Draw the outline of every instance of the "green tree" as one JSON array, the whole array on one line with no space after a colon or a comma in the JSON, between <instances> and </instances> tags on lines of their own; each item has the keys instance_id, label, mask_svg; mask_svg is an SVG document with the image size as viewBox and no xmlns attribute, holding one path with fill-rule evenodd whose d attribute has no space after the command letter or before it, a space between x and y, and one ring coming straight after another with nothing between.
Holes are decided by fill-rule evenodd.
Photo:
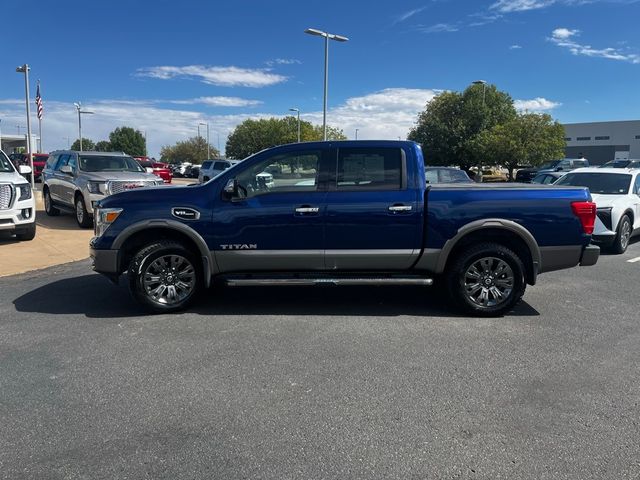
<instances>
[{"instance_id":1,"label":"green tree","mask_svg":"<svg viewBox=\"0 0 640 480\"><path fill-rule=\"evenodd\" d=\"M95 150L97 151L104 152L108 152L113 151L110 141L102 140L102 141L98 141L95 145Z\"/></svg>"},{"instance_id":2,"label":"green tree","mask_svg":"<svg viewBox=\"0 0 640 480\"><path fill-rule=\"evenodd\" d=\"M185 141L180 141L171 146L162 146L160 153L162 161L171 163L184 162L189 162L195 164L201 164L207 157L207 142L203 137L199 136L189 138ZM216 158L220 156L218 150L211 145L209 145L210 154L211 158Z\"/></svg>"},{"instance_id":3,"label":"green tree","mask_svg":"<svg viewBox=\"0 0 640 480\"><path fill-rule=\"evenodd\" d=\"M144 136L141 132L130 127L123 126L117 128L109 134L109 141L112 151L121 151L132 156L146 156L146 144Z\"/></svg>"},{"instance_id":4,"label":"green tree","mask_svg":"<svg viewBox=\"0 0 640 480\"><path fill-rule=\"evenodd\" d=\"M488 164L501 165L507 168L509 172L509 180L513 180L513 171L520 165L536 166L548 161L563 157L566 144L564 137L564 127L547 114L526 113L517 115L513 119L484 131L474 139L474 148L478 153Z\"/></svg>"},{"instance_id":5,"label":"green tree","mask_svg":"<svg viewBox=\"0 0 640 480\"><path fill-rule=\"evenodd\" d=\"M284 144L297 142L297 116L288 116L283 118L274 118L254 120L248 119L238 125L228 137L225 150L228 158L242 159L264 149ZM316 126L309 122L300 120L301 142L322 140L322 127ZM347 139L340 128L328 127L328 139Z\"/></svg>"},{"instance_id":6,"label":"green tree","mask_svg":"<svg viewBox=\"0 0 640 480\"><path fill-rule=\"evenodd\" d=\"M82 147L83 151L91 151L95 150L95 143L90 139L83 137L82 138ZM80 150L80 140L76 139L69 149L73 150L78 151Z\"/></svg>"},{"instance_id":7,"label":"green tree","mask_svg":"<svg viewBox=\"0 0 640 480\"><path fill-rule=\"evenodd\" d=\"M514 118L516 114L512 98L505 92L500 91L493 85L472 85L463 92L443 92L428 103L425 110L419 114L415 127L409 132L408 139L421 143L428 165L457 165L466 170L473 166L487 163L478 154L476 137L483 131L504 123Z\"/></svg>"}]
</instances>

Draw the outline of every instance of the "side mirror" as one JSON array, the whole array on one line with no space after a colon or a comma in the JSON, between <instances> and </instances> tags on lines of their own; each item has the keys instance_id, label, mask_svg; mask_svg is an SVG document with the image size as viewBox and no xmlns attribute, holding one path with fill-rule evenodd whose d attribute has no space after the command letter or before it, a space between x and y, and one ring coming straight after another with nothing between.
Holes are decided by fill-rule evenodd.
<instances>
[{"instance_id":1,"label":"side mirror","mask_svg":"<svg viewBox=\"0 0 640 480\"><path fill-rule=\"evenodd\" d=\"M21 175L25 175L33 173L32 172L31 167L27 165L21 165L18 167L18 171Z\"/></svg>"},{"instance_id":2,"label":"side mirror","mask_svg":"<svg viewBox=\"0 0 640 480\"><path fill-rule=\"evenodd\" d=\"M231 178L233 179L229 179L223 190L224 193L227 198L234 198L238 197L238 183L236 178Z\"/></svg>"},{"instance_id":3,"label":"side mirror","mask_svg":"<svg viewBox=\"0 0 640 480\"><path fill-rule=\"evenodd\" d=\"M562 167L558 167L554 170L557 172L562 171L563 169Z\"/></svg>"},{"instance_id":4,"label":"side mirror","mask_svg":"<svg viewBox=\"0 0 640 480\"><path fill-rule=\"evenodd\" d=\"M71 175L73 174L73 169L69 165L65 165L60 168L60 170L61 172L66 174Z\"/></svg>"}]
</instances>

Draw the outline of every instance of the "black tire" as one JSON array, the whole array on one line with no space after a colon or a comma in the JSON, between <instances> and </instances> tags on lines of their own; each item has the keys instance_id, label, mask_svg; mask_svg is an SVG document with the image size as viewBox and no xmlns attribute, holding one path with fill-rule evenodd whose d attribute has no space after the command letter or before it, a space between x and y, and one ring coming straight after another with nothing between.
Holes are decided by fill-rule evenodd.
<instances>
[{"instance_id":1,"label":"black tire","mask_svg":"<svg viewBox=\"0 0 640 480\"><path fill-rule=\"evenodd\" d=\"M204 285L202 267L197 256L193 254L179 242L167 240L162 240L148 245L137 252L128 268L128 274L130 290L135 299L153 312L160 313L166 313L183 310L193 303L197 298ZM175 300L169 298L171 286L173 289ZM173 257L181 259L179 264L172 261ZM182 287L179 283L188 284L188 288ZM160 266L163 259L166 267Z\"/></svg>"},{"instance_id":2,"label":"black tire","mask_svg":"<svg viewBox=\"0 0 640 480\"><path fill-rule=\"evenodd\" d=\"M632 234L633 228L630 217L625 214L621 219L618 226L615 240L611 248L612 252L616 254L622 254L626 252L630 239Z\"/></svg>"},{"instance_id":3,"label":"black tire","mask_svg":"<svg viewBox=\"0 0 640 480\"><path fill-rule=\"evenodd\" d=\"M93 228L93 218L88 212L85 205L83 197L81 194L76 196L75 203L75 214L76 220L78 224L81 228Z\"/></svg>"},{"instance_id":4,"label":"black tire","mask_svg":"<svg viewBox=\"0 0 640 480\"><path fill-rule=\"evenodd\" d=\"M24 230L18 233L16 233L16 238L21 241L30 241L34 239L36 234L36 225L35 221Z\"/></svg>"},{"instance_id":5,"label":"black tire","mask_svg":"<svg viewBox=\"0 0 640 480\"><path fill-rule=\"evenodd\" d=\"M45 188L43 194L43 199L44 203L45 211L48 216L57 216L60 214L60 210L54 207L53 201L51 198L50 193L48 188Z\"/></svg>"},{"instance_id":6,"label":"black tire","mask_svg":"<svg viewBox=\"0 0 640 480\"><path fill-rule=\"evenodd\" d=\"M482 243L468 248L460 252L447 268L446 282L451 300L456 307L468 314L481 317L492 317L501 316L510 311L522 299L526 286L523 261L514 252L502 245L494 243Z\"/></svg>"}]
</instances>

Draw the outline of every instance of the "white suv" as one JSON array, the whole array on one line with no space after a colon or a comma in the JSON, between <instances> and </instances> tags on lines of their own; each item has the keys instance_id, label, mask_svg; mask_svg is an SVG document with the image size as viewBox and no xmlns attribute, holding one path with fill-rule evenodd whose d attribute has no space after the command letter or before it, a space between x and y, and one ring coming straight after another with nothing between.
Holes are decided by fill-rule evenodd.
<instances>
[{"instance_id":1,"label":"white suv","mask_svg":"<svg viewBox=\"0 0 640 480\"><path fill-rule=\"evenodd\" d=\"M203 162L200 168L198 179L198 183L206 183L211 179L215 177L224 171L239 162L238 161L234 161L219 159L214 160L207 160Z\"/></svg>"},{"instance_id":2,"label":"white suv","mask_svg":"<svg viewBox=\"0 0 640 480\"><path fill-rule=\"evenodd\" d=\"M593 237L593 242L612 249L616 253L625 253L632 235L640 234L640 169L604 168L582 168L570 172L557 181L554 185L571 185L588 187L597 208L597 215Z\"/></svg>"},{"instance_id":3,"label":"white suv","mask_svg":"<svg viewBox=\"0 0 640 480\"><path fill-rule=\"evenodd\" d=\"M16 235L18 240L32 240L35 236L36 231L35 216L35 203L33 194L30 184L23 176L31 173L31 167L23 165L19 166L17 171L12 163L4 153L0 150L0 232L8 232Z\"/></svg>"}]
</instances>

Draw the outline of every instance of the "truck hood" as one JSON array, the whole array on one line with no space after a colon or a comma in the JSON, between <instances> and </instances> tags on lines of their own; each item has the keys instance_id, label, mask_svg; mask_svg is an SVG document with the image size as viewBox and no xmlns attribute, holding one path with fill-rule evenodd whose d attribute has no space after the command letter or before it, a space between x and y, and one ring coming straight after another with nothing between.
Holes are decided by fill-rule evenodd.
<instances>
[{"instance_id":1,"label":"truck hood","mask_svg":"<svg viewBox=\"0 0 640 480\"><path fill-rule=\"evenodd\" d=\"M15 184L28 183L26 179L21 175L16 172L0 172L0 183L10 183Z\"/></svg>"},{"instance_id":2,"label":"truck hood","mask_svg":"<svg viewBox=\"0 0 640 480\"><path fill-rule=\"evenodd\" d=\"M104 208L116 207L114 208L126 207L132 205L135 209L144 208L149 205L185 206L200 201L204 198L208 198L206 192L203 192L204 185L186 186L176 186L160 185L156 187L139 188L108 196L100 201L100 206ZM151 175L152 179L158 179L156 175Z\"/></svg>"},{"instance_id":3,"label":"truck hood","mask_svg":"<svg viewBox=\"0 0 640 480\"><path fill-rule=\"evenodd\" d=\"M149 173L137 172L110 172L81 172L81 175L85 176L88 180L93 181L106 182L111 180L122 181L158 181L158 176Z\"/></svg>"},{"instance_id":4,"label":"truck hood","mask_svg":"<svg viewBox=\"0 0 640 480\"><path fill-rule=\"evenodd\" d=\"M597 208L607 208L624 207L628 202L628 195L610 195L596 194L592 194L592 199L596 204Z\"/></svg>"}]
</instances>

